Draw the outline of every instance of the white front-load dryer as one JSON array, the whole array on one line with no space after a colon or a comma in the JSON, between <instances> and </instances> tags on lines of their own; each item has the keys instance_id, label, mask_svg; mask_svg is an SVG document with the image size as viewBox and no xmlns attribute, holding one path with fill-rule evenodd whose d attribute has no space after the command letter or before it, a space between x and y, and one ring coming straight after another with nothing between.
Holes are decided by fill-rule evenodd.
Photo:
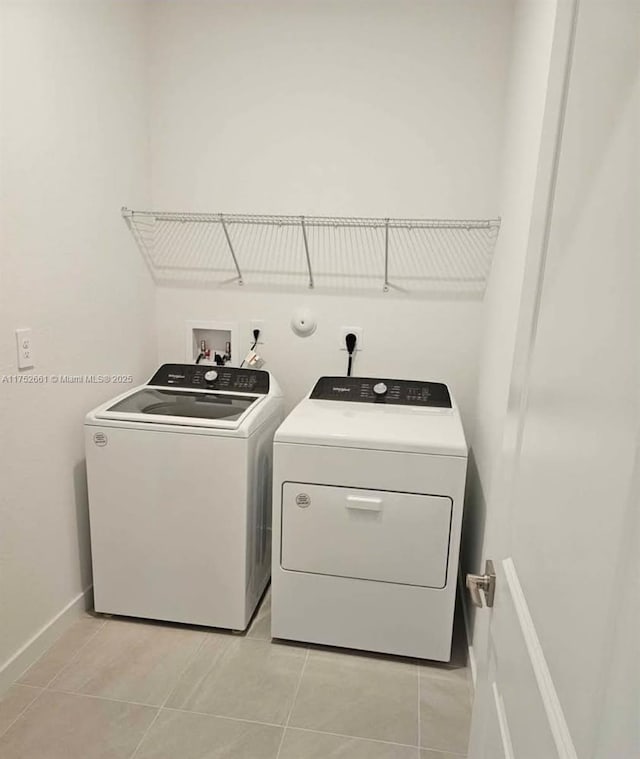
<instances>
[{"instance_id":1,"label":"white front-load dryer","mask_svg":"<svg viewBox=\"0 0 640 759\"><path fill-rule=\"evenodd\" d=\"M467 449L459 412L445 384L430 382L346 377L323 377L276 431L274 442L273 546L272 557L272 637L446 661L450 658L467 457Z\"/></svg>"},{"instance_id":2,"label":"white front-load dryer","mask_svg":"<svg viewBox=\"0 0 640 759\"><path fill-rule=\"evenodd\" d=\"M283 416L283 396L273 377L264 371L196 365L164 364L147 384L136 388L91 411L84 420L95 609L100 612L241 630L246 628L270 577L272 462L272 437Z\"/></svg>"}]
</instances>

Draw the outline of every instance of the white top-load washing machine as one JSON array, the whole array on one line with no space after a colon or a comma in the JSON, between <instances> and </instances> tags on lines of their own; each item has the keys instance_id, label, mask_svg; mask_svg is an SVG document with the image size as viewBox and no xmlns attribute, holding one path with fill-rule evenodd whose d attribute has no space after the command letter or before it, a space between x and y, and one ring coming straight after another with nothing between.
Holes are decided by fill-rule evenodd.
<instances>
[{"instance_id":1,"label":"white top-load washing machine","mask_svg":"<svg viewBox=\"0 0 640 759\"><path fill-rule=\"evenodd\" d=\"M459 413L445 384L428 382L346 377L323 377L278 428L274 441L274 469L272 583L272 637L448 661L450 657L467 456L467 448Z\"/></svg>"},{"instance_id":2,"label":"white top-load washing machine","mask_svg":"<svg viewBox=\"0 0 640 759\"><path fill-rule=\"evenodd\" d=\"M283 396L274 378L264 371L194 365L166 364L148 382L91 411L85 419L85 433L95 608L101 612L241 630L245 629L270 576L272 445L274 432L283 417Z\"/></svg>"}]
</instances>

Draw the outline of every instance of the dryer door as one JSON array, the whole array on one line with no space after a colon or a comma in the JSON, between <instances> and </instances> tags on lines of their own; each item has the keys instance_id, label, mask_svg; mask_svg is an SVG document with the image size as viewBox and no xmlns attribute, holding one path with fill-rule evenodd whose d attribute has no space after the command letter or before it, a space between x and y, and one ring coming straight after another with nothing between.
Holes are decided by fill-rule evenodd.
<instances>
[{"instance_id":1,"label":"dryer door","mask_svg":"<svg viewBox=\"0 0 640 759\"><path fill-rule=\"evenodd\" d=\"M281 566L287 570L437 588L446 586L452 501L447 497L288 482L283 485Z\"/></svg>"}]
</instances>

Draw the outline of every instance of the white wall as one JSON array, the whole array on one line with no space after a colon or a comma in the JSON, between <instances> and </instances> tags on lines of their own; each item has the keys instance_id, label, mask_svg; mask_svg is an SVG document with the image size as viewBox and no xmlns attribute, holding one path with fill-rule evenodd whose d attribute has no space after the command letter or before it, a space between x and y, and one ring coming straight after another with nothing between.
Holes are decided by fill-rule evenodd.
<instances>
[{"instance_id":1,"label":"white wall","mask_svg":"<svg viewBox=\"0 0 640 759\"><path fill-rule=\"evenodd\" d=\"M247 336L243 346L246 353L251 335L249 319L265 318L265 342L259 351L283 388L289 408L302 397L321 374L342 374L346 373L347 353L340 350L340 327L345 326L363 326L363 350L355 358L354 373L363 376L417 377L436 378L450 382L457 401L468 414L470 424L474 400L477 347L480 332L475 324L479 304L474 301L460 301L448 307L440 301L419 303L412 301L335 296L255 293L188 291L175 288L161 288L158 292L158 333L160 361L183 361L185 357L185 319L223 318L238 322L240 335ZM291 315L299 307L308 307L319 318L316 334L306 338L297 337L290 328ZM444 311L449 322L442 329L440 322Z\"/></svg>"},{"instance_id":2,"label":"white wall","mask_svg":"<svg viewBox=\"0 0 640 759\"><path fill-rule=\"evenodd\" d=\"M527 248L538 165L557 0L516 0L515 8L502 163L502 177L499 206L502 222L485 297L476 404L476 422L471 440L471 451L463 537L462 566L463 572L478 572L484 563L485 527L492 504L507 405Z\"/></svg>"},{"instance_id":3,"label":"white wall","mask_svg":"<svg viewBox=\"0 0 640 759\"><path fill-rule=\"evenodd\" d=\"M152 369L156 360L152 284L118 211L124 201L147 203L148 163L145 28L143 9L139 3L89 2L4 2L1 7L1 149L0 376L22 376L100 373L133 374L138 381ZM0 382L0 686L24 660L11 661L21 647L91 583L82 427L84 413L117 391L111 384L9 384ZM34 370L17 371L14 329L32 327L36 361Z\"/></svg>"},{"instance_id":4,"label":"white wall","mask_svg":"<svg viewBox=\"0 0 640 759\"><path fill-rule=\"evenodd\" d=\"M152 30L152 168L154 205L164 208L282 213L479 217L496 213L496 161L502 137L502 106L510 16L508 0L256 0L166 1L154 3L150 18Z\"/></svg>"},{"instance_id":5,"label":"white wall","mask_svg":"<svg viewBox=\"0 0 640 759\"><path fill-rule=\"evenodd\" d=\"M136 382L150 373L158 360L184 359L184 321L197 318L240 321L265 320L265 357L286 388L291 406L321 373L343 371L346 357L338 349L337 329L344 324L364 327L364 349L356 365L360 373L431 377L450 382L471 428L482 303L478 300L444 295L421 301L376 296L342 297L299 292L259 292L160 288L157 300L158 345L155 341L154 293L145 268L119 215L119 206L212 210L452 217L481 217L499 214L497 187L510 28L511 0L292 1L158 2L6 0L2 5L1 153L0 375L17 375L14 328L32 326L36 361L30 375L133 373ZM17 651L89 585L90 572L81 426L84 412L115 392L113 385L33 385L4 383L0 388L0 524L0 686L15 672ZM293 337L288 325L292 310L309 304L319 317L318 333L306 341Z\"/></svg>"},{"instance_id":6,"label":"white wall","mask_svg":"<svg viewBox=\"0 0 640 759\"><path fill-rule=\"evenodd\" d=\"M637 717L640 706L640 694L636 685L640 680L640 650L637 643L640 638L640 561L637 556L640 538L640 435L636 435L635 475L630 489L619 554L616 579L616 592L609 601L609 622L612 634L600 690L602 701L607 707L605 718L598 721L598 734L595 741L595 759L604 759L616 755L632 754L640 745L640 722ZM634 0L628 0L619 8L625 23L636 30L635 82L626 103L619 90L614 95L617 106L615 123L622 138L617 153L619 163L621 155L628 168L626 175L628 180L625 190L628 196L627 211L623 206L619 213L628 214L634 225L630 239L636 250L635 282L640 287L640 258L637 253L640 236L640 220L636 212L640 198L640 147L637 138L640 127L640 8ZM603 183L600 197L606 197L610 187ZM635 361L636 373L640 364L640 352ZM625 169L618 164L620 175L625 177ZM638 321L631 321L636 335ZM640 397L640 383L636 382L636 391Z\"/></svg>"},{"instance_id":7,"label":"white wall","mask_svg":"<svg viewBox=\"0 0 640 759\"><path fill-rule=\"evenodd\" d=\"M437 217L482 217L498 215L497 186L512 4L507 0L370 1L294 0L227 2L156 2L151 13L152 54L151 151L154 208L171 210ZM478 300L441 296L425 301L403 301L379 295L353 298L308 293L260 294L235 287L207 292L162 288L158 297L159 348L161 360L184 360L184 322L194 318L240 321L263 319L266 324L264 355L286 388L289 405L298 400L319 374L344 371L344 354L339 352L338 328L343 324L364 327L365 341L357 372L450 381L471 426L482 303ZM319 320L318 333L308 340L293 337L287 325L295 306L310 304Z\"/></svg>"}]
</instances>

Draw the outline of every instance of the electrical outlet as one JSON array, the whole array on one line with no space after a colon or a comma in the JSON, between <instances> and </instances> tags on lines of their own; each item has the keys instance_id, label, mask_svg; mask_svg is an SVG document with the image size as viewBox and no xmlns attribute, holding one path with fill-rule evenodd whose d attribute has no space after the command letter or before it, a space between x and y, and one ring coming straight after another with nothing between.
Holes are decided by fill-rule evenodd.
<instances>
[{"instance_id":1,"label":"electrical outlet","mask_svg":"<svg viewBox=\"0 0 640 759\"><path fill-rule=\"evenodd\" d=\"M340 327L340 349L346 351L347 350L345 341L347 334L352 333L356 335L357 339L354 353L363 349L362 343L363 339L363 329L360 327Z\"/></svg>"},{"instance_id":2,"label":"electrical outlet","mask_svg":"<svg viewBox=\"0 0 640 759\"><path fill-rule=\"evenodd\" d=\"M16 329L18 369L23 369L32 368L34 365L32 342L32 332L31 328Z\"/></svg>"},{"instance_id":3,"label":"electrical outlet","mask_svg":"<svg viewBox=\"0 0 640 759\"><path fill-rule=\"evenodd\" d=\"M253 331L256 329L260 330L260 333L256 347L264 344L265 340L265 325L264 321L258 320L252 320L249 324L249 337L252 345L254 341L253 335Z\"/></svg>"}]
</instances>

